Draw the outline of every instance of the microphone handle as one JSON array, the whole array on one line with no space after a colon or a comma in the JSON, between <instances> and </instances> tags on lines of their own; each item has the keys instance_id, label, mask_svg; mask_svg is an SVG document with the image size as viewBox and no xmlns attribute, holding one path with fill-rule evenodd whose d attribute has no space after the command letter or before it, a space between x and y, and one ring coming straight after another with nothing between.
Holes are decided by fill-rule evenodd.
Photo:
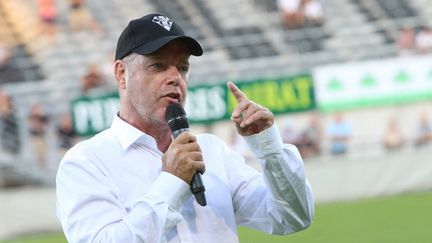
<instances>
[{"instance_id":1,"label":"microphone handle","mask_svg":"<svg viewBox=\"0 0 432 243\"><path fill-rule=\"evenodd\" d=\"M197 202L202 206L206 206L207 204L205 194L204 195L205 188L203 184L200 172L196 172L193 176L190 185L190 189L192 193L193 193L195 197ZM175 138L185 131L190 131L190 129L188 128L182 128L177 130L173 131L173 134L174 138Z\"/></svg>"},{"instance_id":2,"label":"microphone handle","mask_svg":"<svg viewBox=\"0 0 432 243\"><path fill-rule=\"evenodd\" d=\"M205 188L202 181L200 172L197 172L193 175L192 180L190 185L190 189L192 193L193 193L195 197L197 202L202 206L206 206L207 204L205 194L204 195Z\"/></svg>"}]
</instances>

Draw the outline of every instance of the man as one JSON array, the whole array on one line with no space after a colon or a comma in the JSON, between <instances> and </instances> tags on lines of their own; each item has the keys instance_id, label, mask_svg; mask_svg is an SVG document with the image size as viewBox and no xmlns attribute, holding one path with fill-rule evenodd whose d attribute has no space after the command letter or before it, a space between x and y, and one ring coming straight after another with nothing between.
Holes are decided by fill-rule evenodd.
<instances>
[{"instance_id":1,"label":"man","mask_svg":"<svg viewBox=\"0 0 432 243\"><path fill-rule=\"evenodd\" d=\"M311 224L314 209L311 190L305 178L302 160L295 147L283 144L275 125L272 112L251 101L230 81L227 85L239 103L231 115L240 135L244 136L250 147L262 164L264 176L245 164L243 158L215 136L207 134L195 136L189 132L184 132L174 139L165 119L166 107L172 103L185 104L190 55L200 56L204 52L197 41L185 35L179 26L168 18L159 14L151 14L130 22L120 36L117 46L114 71L118 83L120 98L120 109L110 128L75 146L63 158L57 174L57 213L68 241L73 242L238 242L237 224L250 227L274 234L286 234L302 230ZM206 191L207 206L200 206L190 192L189 187L192 177L198 171L203 173L202 178Z\"/></svg>"},{"instance_id":2,"label":"man","mask_svg":"<svg viewBox=\"0 0 432 243\"><path fill-rule=\"evenodd\" d=\"M329 138L331 142L330 147L331 153L334 155L341 155L345 154L348 150L348 143L352 135L352 130L351 125L348 121L344 120L342 113L335 113L332 121L328 124L327 129L327 133Z\"/></svg>"},{"instance_id":3,"label":"man","mask_svg":"<svg viewBox=\"0 0 432 243\"><path fill-rule=\"evenodd\" d=\"M0 150L1 154L4 152L15 155L19 153L21 146L20 140L18 123L15 109L12 98L6 91L0 89L0 145L1 143Z\"/></svg>"}]
</instances>

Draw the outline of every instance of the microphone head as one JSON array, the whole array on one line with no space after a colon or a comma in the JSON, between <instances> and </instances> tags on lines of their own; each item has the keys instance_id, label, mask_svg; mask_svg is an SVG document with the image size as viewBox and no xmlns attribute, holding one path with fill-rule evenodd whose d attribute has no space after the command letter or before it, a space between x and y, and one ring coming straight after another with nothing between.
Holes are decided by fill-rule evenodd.
<instances>
[{"instance_id":1,"label":"microphone head","mask_svg":"<svg viewBox=\"0 0 432 243\"><path fill-rule=\"evenodd\" d=\"M171 130L172 131L176 131L180 129L185 129L189 128L189 126L188 119L184 110L180 103L173 103L167 106L165 117Z\"/></svg>"}]
</instances>

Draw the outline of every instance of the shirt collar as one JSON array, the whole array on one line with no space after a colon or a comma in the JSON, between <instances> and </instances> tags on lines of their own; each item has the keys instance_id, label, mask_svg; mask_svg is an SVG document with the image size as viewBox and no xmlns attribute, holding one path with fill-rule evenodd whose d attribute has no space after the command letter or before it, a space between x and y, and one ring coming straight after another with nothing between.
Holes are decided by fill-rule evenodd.
<instances>
[{"instance_id":1,"label":"shirt collar","mask_svg":"<svg viewBox=\"0 0 432 243\"><path fill-rule=\"evenodd\" d=\"M136 144L150 148L153 150L159 151L157 147L156 140L152 137L144 133L135 127L123 120L116 114L111 125L111 129L116 137L117 137L121 145L123 151L126 151L131 145Z\"/></svg>"}]
</instances>

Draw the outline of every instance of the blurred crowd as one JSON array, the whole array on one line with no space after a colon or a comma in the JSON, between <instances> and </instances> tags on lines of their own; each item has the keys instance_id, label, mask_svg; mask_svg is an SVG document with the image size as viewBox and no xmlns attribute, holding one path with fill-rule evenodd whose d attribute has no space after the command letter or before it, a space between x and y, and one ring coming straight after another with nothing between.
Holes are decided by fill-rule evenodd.
<instances>
[{"instance_id":1,"label":"blurred crowd","mask_svg":"<svg viewBox=\"0 0 432 243\"><path fill-rule=\"evenodd\" d=\"M310 115L304 127L300 128L296 128L292 119L286 118L282 127L282 138L284 143L296 145L303 158L308 158L320 156L323 154L329 154L335 156L347 154L353 146L365 146L359 142L352 143L354 128L350 121L344 118L343 114L338 112L333 114L331 120L324 125L319 114L315 113ZM432 125L427 113L420 113L416 127L412 128L412 134L404 134L398 123L397 117L390 117L384 130L375 132L381 137L377 142L372 137L366 142L375 147L380 147L384 150L390 152L402 149L409 146L418 148L432 143ZM247 158L252 158L250 152L242 139L233 132L231 142L234 147Z\"/></svg>"},{"instance_id":2,"label":"blurred crowd","mask_svg":"<svg viewBox=\"0 0 432 243\"><path fill-rule=\"evenodd\" d=\"M405 146L406 146L409 140L409 136L403 133L396 117L394 117L389 119L386 129L384 133L382 141L383 145L388 151L397 150ZM432 142L432 125L426 112L419 115L417 127L413 131L413 140L412 142L414 146L419 147L426 145Z\"/></svg>"},{"instance_id":3,"label":"blurred crowd","mask_svg":"<svg viewBox=\"0 0 432 243\"><path fill-rule=\"evenodd\" d=\"M29 106L26 115L24 128L26 129L24 137L20 132L19 125L23 125L19 120L13 99L9 93L0 88L0 141L1 145L0 150L9 154L17 155L21 152L22 144L21 138L29 138L31 141L32 151L35 157L38 167L42 169L46 167L49 140L51 139L48 135L48 127L54 127L55 139L55 143L58 147L59 156L61 156L81 138L74 133L72 117L70 115L68 110L61 114L48 114L46 104L35 101ZM102 67L97 63L91 63L80 79L81 96L89 96L103 94L107 93L108 90L112 90L113 80L111 67L112 63L111 59Z\"/></svg>"},{"instance_id":4,"label":"blurred crowd","mask_svg":"<svg viewBox=\"0 0 432 243\"><path fill-rule=\"evenodd\" d=\"M319 114L312 114L303 128L296 128L291 120L287 119L283 125L282 137L285 143L294 144L305 158L318 156L325 152L334 155L340 155L349 152L354 126L338 112L328 124L324 124ZM49 126L54 127L58 146L59 154L63 153L80 139L73 131L72 119L67 111L59 116L54 117L46 112L45 104L34 102L28 109L26 120L28 131L23 131L29 135L37 163L42 168L46 166L47 142L47 130ZM399 149L412 144L417 147L431 143L432 137L432 127L428 114L419 114L418 125L411 134L404 134L401 129L396 118L389 118L388 124L380 141L382 147L389 151ZM320 25L326 20L321 0L276 0L284 25L289 28ZM22 147L23 143L16 110L12 97L5 91L0 89L0 118L1 150L11 154L18 154ZM111 52L106 61L101 63L91 63L80 79L81 95L92 95L107 92L107 87L114 84L112 72L113 56ZM427 26L416 28L407 26L401 29L397 42L399 54L403 55L432 53L432 28ZM88 31L100 35L104 33L102 29L89 10L85 0L68 0L67 28L74 32ZM59 10L55 0L36 0L39 20L39 31L51 41L55 41L59 28L66 28L59 24ZM0 84L6 80L12 80L14 69L11 64L14 54L14 49L0 39ZM242 153L247 157L251 156L240 138L234 135L230 141ZM15 69L15 73L20 71Z\"/></svg>"},{"instance_id":5,"label":"blurred crowd","mask_svg":"<svg viewBox=\"0 0 432 243\"><path fill-rule=\"evenodd\" d=\"M399 54L403 56L417 54L427 54L432 53L432 28L429 26L424 26L420 28L415 28L408 26L404 26L406 27L401 28L397 41L397 45Z\"/></svg>"},{"instance_id":6,"label":"blurred crowd","mask_svg":"<svg viewBox=\"0 0 432 243\"><path fill-rule=\"evenodd\" d=\"M48 149L47 147L50 139L47 134L47 128L51 125L55 126L55 133L59 155L61 155L68 149L76 143L78 138L73 131L72 119L68 113L64 113L58 119L54 119L45 111L45 107L40 103L36 102L29 107L29 112L25 118L26 124L20 124L18 116L11 97L8 93L3 90L0 90L0 127L1 145L0 152L18 156L21 152L24 141L20 140L24 138L29 138L31 147L31 150L38 167L42 169L47 166L47 155ZM21 130L19 126L22 125L26 134L20 134Z\"/></svg>"},{"instance_id":7,"label":"blurred crowd","mask_svg":"<svg viewBox=\"0 0 432 243\"><path fill-rule=\"evenodd\" d=\"M99 38L103 36L103 31L101 27L89 10L85 0L67 0L67 13L60 13L56 0L35 0L37 19L37 25L32 28L24 30L34 34L39 39L43 41L39 45L49 45L56 41L59 30L74 34L78 34L81 32L87 32ZM1 35L8 32L1 31L0 35L0 84L26 80L23 76L18 63L22 60L15 60L17 56L22 55L16 51L21 48L23 52L27 52L19 40L15 40L17 37L13 34L14 30L9 30L9 36L3 37ZM6 23L1 23L0 28L10 29ZM65 15L66 23L60 20L61 14Z\"/></svg>"},{"instance_id":8,"label":"blurred crowd","mask_svg":"<svg viewBox=\"0 0 432 243\"><path fill-rule=\"evenodd\" d=\"M310 25L320 25L324 20L324 14L322 5L319 0L277 0L276 4L281 15L283 24L288 28L295 28L302 27Z\"/></svg>"},{"instance_id":9,"label":"blurred crowd","mask_svg":"<svg viewBox=\"0 0 432 243\"><path fill-rule=\"evenodd\" d=\"M38 101L33 101L29 107L25 107L24 119L20 119L11 95L0 87L0 125L1 143L0 151L14 155L18 155L22 152L24 141L19 140L26 139L30 140L32 154L33 154L38 167L42 169L47 167L47 157L49 152L49 148L52 138L51 133L54 133L55 144L59 157L62 155L81 138L74 133L72 118L67 109L61 114L52 114L48 113L49 107L45 104ZM67 0L67 24L63 25L59 23L59 10L55 0L35 0L39 21L39 25L38 33L49 42L55 41L60 28L65 28L75 33L83 31L94 33L98 35L102 34L102 29L93 17L86 4L86 0ZM111 84L112 78L112 68L113 58L111 54L106 61L90 63L78 82L80 83L80 95L84 96L102 93L106 93L114 83ZM15 80L13 76L14 67L11 64L14 57L14 46L3 43L0 38L0 79L1 83L11 82Z\"/></svg>"},{"instance_id":10,"label":"blurred crowd","mask_svg":"<svg viewBox=\"0 0 432 243\"><path fill-rule=\"evenodd\" d=\"M349 153L351 147L359 144L351 143L354 128L350 121L344 117L342 113L334 113L329 121L324 123L320 113L311 113L302 128L290 118L284 118L281 131L282 138L285 143L296 145L301 154L305 158L317 157L323 154L338 155ZM58 157L62 156L69 148L82 139L74 133L72 118L67 112L55 117L47 113L43 104L35 102L29 108L29 112L26 118L26 138L30 139L35 161L40 168L45 168L47 159L47 145L52 138L47 135L47 127L54 128ZM373 140L377 138L370 138L369 143L388 151L399 150L408 146L421 147L432 143L432 124L427 113L420 113L418 119L416 127L412 128L410 134L404 134L396 117L390 117L384 131L376 131L382 138L378 141ZM7 92L0 90L0 120L1 150L10 154L19 154L22 144L19 126L13 100ZM230 143L249 160L253 158L242 138L233 131ZM84 75L83 80L100 79L99 75L93 74ZM84 85L83 92L88 92L89 86ZM88 73L97 72L93 66ZM82 81L86 83L91 81Z\"/></svg>"},{"instance_id":11,"label":"blurred crowd","mask_svg":"<svg viewBox=\"0 0 432 243\"><path fill-rule=\"evenodd\" d=\"M102 30L100 26L94 18L89 10L86 5L86 0L68 0L68 26L71 30L75 32L84 31L91 31L98 34L102 34ZM37 0L38 13L40 22L40 33L47 35L52 41L55 37L58 29L59 28L58 23L59 12L56 4L56 0Z\"/></svg>"}]
</instances>

